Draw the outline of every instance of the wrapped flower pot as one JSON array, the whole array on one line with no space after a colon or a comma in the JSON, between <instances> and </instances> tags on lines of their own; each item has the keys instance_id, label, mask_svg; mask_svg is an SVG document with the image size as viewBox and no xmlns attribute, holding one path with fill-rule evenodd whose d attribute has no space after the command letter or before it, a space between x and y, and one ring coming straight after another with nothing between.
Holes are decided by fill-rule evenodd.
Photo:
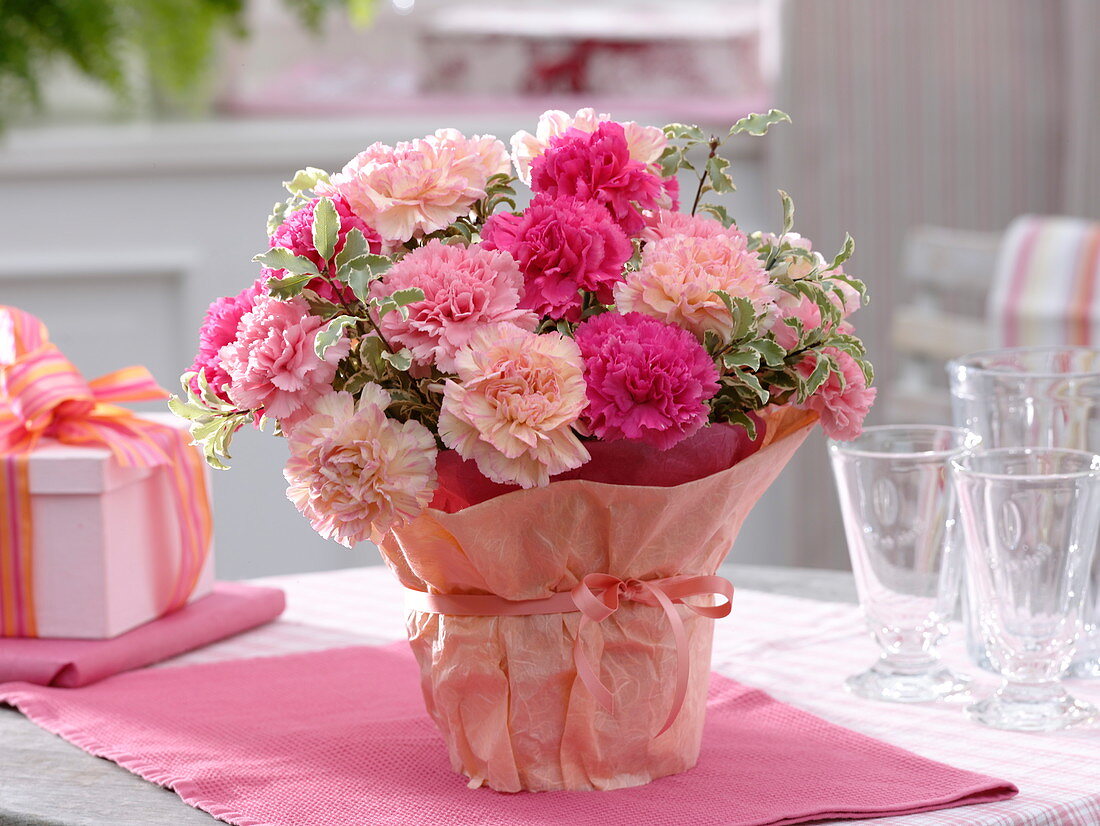
<instances>
[{"instance_id":1,"label":"wrapped flower pot","mask_svg":"<svg viewBox=\"0 0 1100 826\"><path fill-rule=\"evenodd\" d=\"M742 119L721 137L689 125L645 126L583 109L572 115L552 110L509 142L448 129L392 146L374 143L333 174L309 167L295 174L268 221L270 247L256 257L259 277L238 294L214 301L201 330L199 352L173 404L214 466L225 466L231 436L240 426L269 426L288 440L287 495L320 534L349 546L372 540L407 591L409 640L420 666L425 699L456 768L471 784L506 791L626 788L693 767L699 755L714 621L729 614L734 586L716 573L746 516L818 420L835 439L856 436L874 399L871 366L848 318L864 301L864 284L844 271L852 242L829 261L793 230L793 205L783 192L784 227L777 234L741 231L714 196L733 190L721 149L728 136L763 133L790 118L776 110ZM529 205L518 209L518 182L533 190Z\"/></svg>"}]
</instances>

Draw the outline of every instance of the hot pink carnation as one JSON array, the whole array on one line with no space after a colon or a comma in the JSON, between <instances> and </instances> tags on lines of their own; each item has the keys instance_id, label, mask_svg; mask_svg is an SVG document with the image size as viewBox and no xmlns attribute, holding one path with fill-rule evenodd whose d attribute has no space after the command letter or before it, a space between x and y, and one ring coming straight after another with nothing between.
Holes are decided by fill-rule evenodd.
<instances>
[{"instance_id":1,"label":"hot pink carnation","mask_svg":"<svg viewBox=\"0 0 1100 826\"><path fill-rule=\"evenodd\" d=\"M548 110L540 116L534 135L522 130L511 137L512 155L519 178L525 183L531 184L531 162L546 151L552 139L573 130L586 133L594 132L601 123L613 121L609 114L597 114L593 108L581 108L572 117L562 110ZM621 123L631 158L644 164L656 164L667 145L667 139L661 127L640 125L631 121Z\"/></svg>"},{"instance_id":2,"label":"hot pink carnation","mask_svg":"<svg viewBox=\"0 0 1100 826\"><path fill-rule=\"evenodd\" d=\"M532 190L552 196L567 196L595 202L606 207L625 232L632 237L644 229L645 223L639 209L656 209L664 193L663 182L652 166L632 159L623 126L614 122L603 122L591 133L573 130L552 139L546 151L532 162Z\"/></svg>"},{"instance_id":3,"label":"hot pink carnation","mask_svg":"<svg viewBox=\"0 0 1100 826\"><path fill-rule=\"evenodd\" d=\"M313 227L315 210L320 198L314 198L303 206L291 212L270 237L270 246L287 248L295 254L309 259L322 271L329 262L322 258L313 244ZM338 239L334 249L333 257L343 249L348 233L353 229L358 229L367 240L370 252L376 254L381 251L381 239L378 233L352 212L351 208L343 197L336 195L331 198L339 220Z\"/></svg>"},{"instance_id":4,"label":"hot pink carnation","mask_svg":"<svg viewBox=\"0 0 1100 826\"><path fill-rule=\"evenodd\" d=\"M224 368L219 353L221 348L235 340L240 319L255 306L258 297L264 293L263 284L265 279L261 278L236 296L219 298L210 304L199 332L199 350L189 370L203 373L210 387L221 397L228 400L225 387L229 382L229 377ZM192 390L199 392L197 381L192 381Z\"/></svg>"},{"instance_id":5,"label":"hot pink carnation","mask_svg":"<svg viewBox=\"0 0 1100 826\"><path fill-rule=\"evenodd\" d=\"M831 438L839 440L850 440L862 433L862 424L877 395L877 388L867 388L865 376L857 363L850 355L834 348L824 349L837 360L843 379L843 384L835 373L808 399L803 406L818 413L825 433ZM817 363L817 357L810 352L797 366L797 370L804 378L809 377Z\"/></svg>"},{"instance_id":6,"label":"hot pink carnation","mask_svg":"<svg viewBox=\"0 0 1100 826\"><path fill-rule=\"evenodd\" d=\"M492 175L507 172L510 165L504 144L492 136L467 138L455 129L442 129L424 138L391 146L375 143L348 163L341 172L333 176L330 184L317 187L320 194L338 193L344 197L356 215L378 231L383 241L392 246L446 227L458 217L467 213L475 202L484 197L487 181Z\"/></svg>"},{"instance_id":7,"label":"hot pink carnation","mask_svg":"<svg viewBox=\"0 0 1100 826\"><path fill-rule=\"evenodd\" d=\"M254 308L242 317L234 341L221 348L219 354L230 382L227 387L229 398L243 409L259 410L276 419L286 428L309 413L309 406L330 388L339 361L349 353L350 343L346 338L329 348L323 360L315 354L314 345L317 332L327 322L309 314L307 302L300 298L284 301L265 296L259 298Z\"/></svg>"},{"instance_id":8,"label":"hot pink carnation","mask_svg":"<svg viewBox=\"0 0 1100 826\"><path fill-rule=\"evenodd\" d=\"M531 311L518 308L523 292L523 277L514 259L506 253L478 246L448 245L434 239L427 244L414 250L394 265L383 278L372 285L372 294L381 297L402 289L419 288L425 293L425 298L408 306L409 316L403 320L397 312L390 312L381 322L383 333L390 340L408 348L417 364L426 365L436 364L445 373L455 371L455 353L470 342L474 334L486 325L501 322L510 322L533 331L539 319Z\"/></svg>"},{"instance_id":9,"label":"hot pink carnation","mask_svg":"<svg viewBox=\"0 0 1100 826\"><path fill-rule=\"evenodd\" d=\"M748 250L745 236L733 227L723 233L709 236L674 235L648 244L643 251L640 270L627 274L626 280L615 287L614 297L621 312L637 311L686 328L701 339L706 331L713 331L727 342L732 333L732 320L728 310L716 291L721 290L733 297L742 297L750 300L759 316L772 316L779 290L772 282L755 252Z\"/></svg>"},{"instance_id":10,"label":"hot pink carnation","mask_svg":"<svg viewBox=\"0 0 1100 826\"><path fill-rule=\"evenodd\" d=\"M475 463L484 476L498 483L514 483L526 488L549 484L550 476L579 467L590 459L589 453L572 429L586 403L581 357L574 341L554 333L540 336L507 323L481 328L457 357L458 380L446 383L438 431L444 443Z\"/></svg>"},{"instance_id":11,"label":"hot pink carnation","mask_svg":"<svg viewBox=\"0 0 1100 826\"><path fill-rule=\"evenodd\" d=\"M521 215L497 213L488 220L483 231L483 247L506 251L517 261L524 276L525 292L519 306L534 310L538 315L579 321L582 307L581 289L596 293L600 301L606 304L612 301L612 285L622 279L623 266L633 253L633 245L605 209L596 204L569 198L551 198L539 194Z\"/></svg>"},{"instance_id":12,"label":"hot pink carnation","mask_svg":"<svg viewBox=\"0 0 1100 826\"><path fill-rule=\"evenodd\" d=\"M607 313L592 317L577 327L575 338L584 359L588 404L582 419L594 435L609 441L624 439L640 441L664 450L698 431L708 421L709 409L706 403L718 390L718 371L712 359L694 336L683 328L635 312L622 315Z\"/></svg>"},{"instance_id":13,"label":"hot pink carnation","mask_svg":"<svg viewBox=\"0 0 1100 826\"><path fill-rule=\"evenodd\" d=\"M431 500L436 484L435 460L437 452L435 440L428 428L416 421L399 422L385 416L391 395L373 382L364 388L359 401L346 392L331 392L319 398L313 406L314 413L297 425L288 436L290 458L284 470L289 498L321 536L335 540L348 547L372 537L380 538L394 527L414 519Z\"/></svg>"}]
</instances>

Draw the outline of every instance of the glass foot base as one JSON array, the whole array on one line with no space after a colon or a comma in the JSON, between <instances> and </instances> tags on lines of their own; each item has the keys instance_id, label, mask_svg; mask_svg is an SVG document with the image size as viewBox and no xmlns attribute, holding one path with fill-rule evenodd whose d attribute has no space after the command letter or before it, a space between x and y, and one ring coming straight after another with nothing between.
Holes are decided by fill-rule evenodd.
<instances>
[{"instance_id":1,"label":"glass foot base","mask_svg":"<svg viewBox=\"0 0 1100 826\"><path fill-rule=\"evenodd\" d=\"M1097 709L1091 704L1076 700L1064 692L1054 699L1032 701L1005 699L999 692L992 697L969 706L965 710L968 717L984 725L1000 729L1018 731L1052 731L1094 723L1099 720Z\"/></svg>"},{"instance_id":2,"label":"glass foot base","mask_svg":"<svg viewBox=\"0 0 1100 826\"><path fill-rule=\"evenodd\" d=\"M1067 677L1078 678L1100 678L1100 656L1090 656L1090 657L1077 660L1070 667L1067 673Z\"/></svg>"},{"instance_id":3,"label":"glass foot base","mask_svg":"<svg viewBox=\"0 0 1100 826\"><path fill-rule=\"evenodd\" d=\"M915 673L899 671L879 663L870 669L847 679L845 685L855 695L869 699L892 702L911 703L930 702L954 698L969 699L969 678L955 674L945 667L938 665L929 670Z\"/></svg>"}]
</instances>

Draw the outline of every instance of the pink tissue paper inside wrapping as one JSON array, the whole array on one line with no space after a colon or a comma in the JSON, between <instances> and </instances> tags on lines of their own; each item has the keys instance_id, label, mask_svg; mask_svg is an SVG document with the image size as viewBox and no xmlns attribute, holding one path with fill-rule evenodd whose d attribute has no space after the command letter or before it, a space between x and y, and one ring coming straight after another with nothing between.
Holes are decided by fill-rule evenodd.
<instances>
[{"instance_id":1,"label":"pink tissue paper inside wrapping","mask_svg":"<svg viewBox=\"0 0 1100 826\"><path fill-rule=\"evenodd\" d=\"M692 824L696 826L780 826L827 818L865 818L898 815L1011 798L1017 791L1012 784L938 763L829 723L718 675L712 676L706 704L708 723L697 768L641 788L604 793L562 792L504 795L485 789L471 790L451 771L435 727L424 713L417 686L417 669L405 643L383 647L359 647L127 673L79 690L13 684L0 687L0 701L15 705L40 726L151 781L174 789L186 802L238 826L400 826L447 823L510 826L558 823L579 826Z\"/></svg>"},{"instance_id":2,"label":"pink tissue paper inside wrapping","mask_svg":"<svg viewBox=\"0 0 1100 826\"><path fill-rule=\"evenodd\" d=\"M816 423L815 415L781 407L765 413L763 432L751 443L740 428L715 424L663 454L625 443L591 445L593 460L569 478L557 477L548 487L520 490L490 483L450 453L440 455L440 491L433 507L380 543L385 558L406 588L443 594L494 594L509 600L532 600L571 590L586 574L607 573L624 580L713 574L731 547L745 517ZM572 651L581 616L577 613L491 617L408 612L408 634L421 670L425 705L444 735L454 769L499 791L624 788L691 768L699 756L714 622L682 609L691 674L684 703L671 729L656 737L672 705L678 660L668 618L659 607L626 601L603 622L588 624L581 637L584 654L615 698L612 711L605 710L578 677Z\"/></svg>"},{"instance_id":3,"label":"pink tissue paper inside wrapping","mask_svg":"<svg viewBox=\"0 0 1100 826\"><path fill-rule=\"evenodd\" d=\"M0 683L18 681L69 688L86 685L121 672L149 665L234 635L271 621L281 614L285 606L285 596L279 589L218 581L212 593L173 612L111 639L97 640L50 638L0 638Z\"/></svg>"}]
</instances>

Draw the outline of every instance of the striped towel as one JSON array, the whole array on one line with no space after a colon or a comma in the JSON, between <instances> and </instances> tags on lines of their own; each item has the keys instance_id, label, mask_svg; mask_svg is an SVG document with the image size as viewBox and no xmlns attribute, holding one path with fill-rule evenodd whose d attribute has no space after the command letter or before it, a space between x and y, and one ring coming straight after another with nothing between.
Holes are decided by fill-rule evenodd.
<instances>
[{"instance_id":1,"label":"striped towel","mask_svg":"<svg viewBox=\"0 0 1100 826\"><path fill-rule=\"evenodd\" d=\"M1032 216L1022 216L1011 224L1002 243L987 312L997 342L1002 346L1064 344L1100 346L1100 224L1076 218Z\"/></svg>"}]
</instances>

